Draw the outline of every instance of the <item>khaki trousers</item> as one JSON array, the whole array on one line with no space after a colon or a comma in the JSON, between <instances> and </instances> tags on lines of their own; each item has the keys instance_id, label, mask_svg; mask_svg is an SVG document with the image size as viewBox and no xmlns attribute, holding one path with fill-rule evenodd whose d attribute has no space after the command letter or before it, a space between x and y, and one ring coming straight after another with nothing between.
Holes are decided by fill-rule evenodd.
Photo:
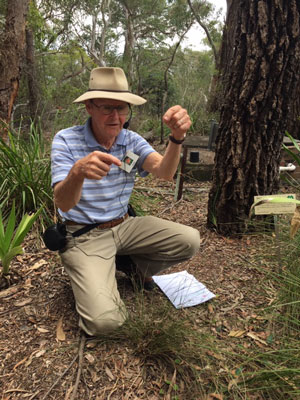
<instances>
[{"instance_id":1,"label":"khaki trousers","mask_svg":"<svg viewBox=\"0 0 300 400\"><path fill-rule=\"evenodd\" d=\"M66 271L70 278L76 302L76 309L80 316L79 325L88 335L95 335L112 330L122 325L126 318L126 310L123 302L120 297L115 276L115 254L130 254L142 276L152 276L175 264L185 261L192 257L199 248L200 242L199 232L193 228L183 225L151 216L143 217L130 217L120 224L110 229L101 230L96 228L87 233L76 238L71 237L70 233L78 230L82 226L68 226L68 245L60 254Z\"/></svg>"}]
</instances>

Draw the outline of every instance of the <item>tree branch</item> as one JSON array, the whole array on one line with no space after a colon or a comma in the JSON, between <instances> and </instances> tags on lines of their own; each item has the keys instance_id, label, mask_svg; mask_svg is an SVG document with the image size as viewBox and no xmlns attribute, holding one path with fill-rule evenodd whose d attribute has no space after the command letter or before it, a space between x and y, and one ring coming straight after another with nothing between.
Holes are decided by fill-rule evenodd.
<instances>
[{"instance_id":1,"label":"tree branch","mask_svg":"<svg viewBox=\"0 0 300 400\"><path fill-rule=\"evenodd\" d=\"M196 12L192 4L191 0L187 0L189 6L195 18L198 23L203 29L205 32L209 43L212 49L214 56L216 68L218 69L219 65L219 60L218 62L219 56L218 58L218 53L212 39L209 31L207 27L201 20L199 16Z\"/></svg>"},{"instance_id":2,"label":"tree branch","mask_svg":"<svg viewBox=\"0 0 300 400\"><path fill-rule=\"evenodd\" d=\"M81 61L82 65L81 68L77 71L68 75L67 75L60 80L59 83L60 84L65 81L69 79L79 75L83 72L85 68L85 64L83 55L81 51L80 52Z\"/></svg>"}]
</instances>

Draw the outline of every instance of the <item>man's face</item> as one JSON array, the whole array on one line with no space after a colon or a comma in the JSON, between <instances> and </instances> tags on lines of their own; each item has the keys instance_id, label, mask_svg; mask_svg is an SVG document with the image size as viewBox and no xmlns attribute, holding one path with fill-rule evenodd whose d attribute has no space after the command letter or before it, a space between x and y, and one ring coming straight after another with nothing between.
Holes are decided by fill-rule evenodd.
<instances>
[{"instance_id":1,"label":"man's face","mask_svg":"<svg viewBox=\"0 0 300 400\"><path fill-rule=\"evenodd\" d=\"M103 99L93 99L86 102L86 109L92 118L92 126L93 132L96 138L102 138L108 140L117 137L121 130L128 117L129 111L129 107L127 103L122 101L117 100Z\"/></svg>"}]
</instances>

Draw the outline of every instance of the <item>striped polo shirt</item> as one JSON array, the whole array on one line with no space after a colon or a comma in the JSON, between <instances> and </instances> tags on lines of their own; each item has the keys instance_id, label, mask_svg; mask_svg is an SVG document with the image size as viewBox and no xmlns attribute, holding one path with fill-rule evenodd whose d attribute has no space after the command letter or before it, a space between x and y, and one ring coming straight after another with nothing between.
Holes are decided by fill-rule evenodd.
<instances>
[{"instance_id":1,"label":"striped polo shirt","mask_svg":"<svg viewBox=\"0 0 300 400\"><path fill-rule=\"evenodd\" d=\"M64 220L71 220L79 223L86 224L106 222L121 217L126 213L130 196L134 185L134 181L136 173L143 177L147 176L148 173L142 169L142 165L149 154L155 151L146 140L136 133L127 129L122 129L115 142L112 147L108 150L104 148L96 141L91 130L90 123L90 119L88 119L85 125L72 127L59 131L53 139L51 155L52 186L66 178L71 168L76 161L86 156L95 150L108 153L121 160L123 159L127 151L131 151L140 157L130 173L124 171L112 163L109 173L100 180L85 179L83 184L81 198L79 202L71 209L67 212L63 212L59 209L59 213Z\"/></svg>"}]
</instances>

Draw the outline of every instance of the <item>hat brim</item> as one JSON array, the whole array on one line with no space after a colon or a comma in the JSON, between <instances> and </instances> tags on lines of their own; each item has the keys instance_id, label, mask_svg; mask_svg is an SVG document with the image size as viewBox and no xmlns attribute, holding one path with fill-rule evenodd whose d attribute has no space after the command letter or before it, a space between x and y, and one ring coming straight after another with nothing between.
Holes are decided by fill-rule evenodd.
<instances>
[{"instance_id":1,"label":"hat brim","mask_svg":"<svg viewBox=\"0 0 300 400\"><path fill-rule=\"evenodd\" d=\"M141 105L147 102L147 100L137 95L127 92L110 92L93 90L85 93L73 101L74 103L78 103L83 102L87 100L99 98L106 99L119 100L134 105Z\"/></svg>"}]
</instances>

